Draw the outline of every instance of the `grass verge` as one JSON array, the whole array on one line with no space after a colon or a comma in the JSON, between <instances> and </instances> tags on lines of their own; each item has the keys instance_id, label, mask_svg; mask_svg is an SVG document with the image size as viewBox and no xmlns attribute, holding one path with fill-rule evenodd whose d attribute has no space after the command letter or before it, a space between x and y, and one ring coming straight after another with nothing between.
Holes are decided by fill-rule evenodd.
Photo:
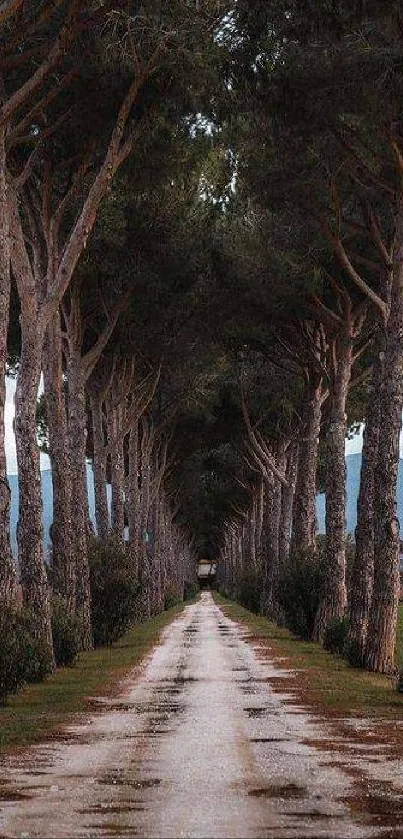
<instances>
[{"instance_id":1,"label":"grass verge","mask_svg":"<svg viewBox=\"0 0 403 839\"><path fill-rule=\"evenodd\" d=\"M300 701L330 716L376 717L382 719L403 719L403 696L395 691L395 679L351 667L341 656L327 653L319 643L301 641L285 628L280 628L263 617L255 615L236 603L225 598L214 591L214 599L228 617L248 627L252 634L250 639L266 648L271 657L283 659L277 662L279 667L301 669L296 680L290 680L289 678L273 680L281 690L297 695ZM400 610L397 646L397 661L401 664L403 653L403 611Z\"/></svg>"},{"instance_id":2,"label":"grass verge","mask_svg":"<svg viewBox=\"0 0 403 839\"><path fill-rule=\"evenodd\" d=\"M88 697L96 695L106 695L114 692L120 679L134 666L139 663L158 641L162 630L190 603L188 602L173 607L148 621L131 629L116 643L109 648L104 647L82 654L76 664L72 667L59 669L44 682L27 685L15 695L10 697L6 706L0 708L0 751L27 745L56 735L62 725L70 722L73 714L89 710Z\"/></svg>"}]
</instances>

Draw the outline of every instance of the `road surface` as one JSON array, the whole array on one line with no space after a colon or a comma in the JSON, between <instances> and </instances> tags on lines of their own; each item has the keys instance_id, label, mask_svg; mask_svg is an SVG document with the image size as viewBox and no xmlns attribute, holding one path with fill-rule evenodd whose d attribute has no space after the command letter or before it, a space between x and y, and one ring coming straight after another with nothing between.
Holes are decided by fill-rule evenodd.
<instances>
[{"instance_id":1,"label":"road surface","mask_svg":"<svg viewBox=\"0 0 403 839\"><path fill-rule=\"evenodd\" d=\"M348 805L357 773L373 773L374 784L385 780L383 762L367 750L353 760L343 752L335 758L334 747L324 750L323 743L331 739L325 723L314 718L283 693L273 692L270 681L277 674L284 678L284 669L278 670L242 628L224 616L207 591L196 604L189 605L164 632L160 644L122 684L118 698L98 700L97 712L69 728L60 740L39 745L0 760L0 837L263 837L283 839L290 837L360 837L388 835L379 820L366 818ZM396 765L388 764L389 776L397 771Z\"/></svg>"}]
</instances>

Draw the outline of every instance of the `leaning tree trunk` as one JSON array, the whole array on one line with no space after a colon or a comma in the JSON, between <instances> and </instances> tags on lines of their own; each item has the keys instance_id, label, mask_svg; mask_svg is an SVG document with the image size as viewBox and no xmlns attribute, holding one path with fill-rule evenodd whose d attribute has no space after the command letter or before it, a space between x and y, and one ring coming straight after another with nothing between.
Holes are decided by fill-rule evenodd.
<instances>
[{"instance_id":1,"label":"leaning tree trunk","mask_svg":"<svg viewBox=\"0 0 403 839\"><path fill-rule=\"evenodd\" d=\"M68 382L68 407L71 477L71 485L72 491L71 502L72 520L74 524L73 543L73 556L76 566L76 611L82 622L82 649L88 649L92 647L91 612L91 604L87 536L88 506L87 478L86 473L86 411L85 386L80 353L70 351L67 368Z\"/></svg>"},{"instance_id":2,"label":"leaning tree trunk","mask_svg":"<svg viewBox=\"0 0 403 839\"><path fill-rule=\"evenodd\" d=\"M63 384L61 332L59 312L57 313L48 325L45 337L43 357L43 370L49 442L49 453L51 464L53 492L52 557L52 582L54 590L66 598L71 615L75 613L76 585L76 575L72 552L71 485L68 434L65 398Z\"/></svg>"},{"instance_id":3,"label":"leaning tree trunk","mask_svg":"<svg viewBox=\"0 0 403 839\"><path fill-rule=\"evenodd\" d=\"M0 558L0 601L8 601L15 593L16 582L10 542L10 505L11 495L7 477L5 446L5 428L4 419L6 392L6 379L7 337L9 318L10 290L10 240L8 195L6 173L5 125L0 127Z\"/></svg>"},{"instance_id":4,"label":"leaning tree trunk","mask_svg":"<svg viewBox=\"0 0 403 839\"><path fill-rule=\"evenodd\" d=\"M386 673L393 671L399 592L399 556L400 544L396 502L396 494L399 459L399 446L403 401L403 209L400 208L395 234L390 312L386 328L386 336L383 384L380 397L380 413L382 428L379 438L378 458L375 475L374 506L375 537L374 542L374 578L373 593L368 624L367 640L365 654L365 665L369 670Z\"/></svg>"},{"instance_id":5,"label":"leaning tree trunk","mask_svg":"<svg viewBox=\"0 0 403 839\"><path fill-rule=\"evenodd\" d=\"M40 381L43 335L34 310L28 314L23 310L20 318L22 343L15 399L15 432L18 468L19 494L19 516L17 529L19 565L24 604L32 609L35 634L47 645L53 661L49 590L44 561L40 460L36 434L36 410L38 390Z\"/></svg>"},{"instance_id":6,"label":"leaning tree trunk","mask_svg":"<svg viewBox=\"0 0 403 839\"><path fill-rule=\"evenodd\" d=\"M322 396L321 385L311 387L304 407L302 429L302 434L299 444L299 450L296 485L294 498L291 552L298 551L316 550L316 480L318 449L321 418L321 402Z\"/></svg>"},{"instance_id":7,"label":"leaning tree trunk","mask_svg":"<svg viewBox=\"0 0 403 839\"><path fill-rule=\"evenodd\" d=\"M329 621L344 616L347 603L346 580L346 523L345 519L346 499L346 476L345 443L347 424L346 405L352 367L352 340L349 333L349 323L344 333L338 338L336 343L337 367L332 385L330 421L327 436L326 459L326 534L324 594L315 623L314 638L321 639Z\"/></svg>"},{"instance_id":8,"label":"leaning tree trunk","mask_svg":"<svg viewBox=\"0 0 403 839\"><path fill-rule=\"evenodd\" d=\"M107 472L103 418L102 401L94 390L90 396L93 438L93 466L94 482L95 514L97 534L101 539L106 539L109 531L109 519L107 493Z\"/></svg>"},{"instance_id":9,"label":"leaning tree trunk","mask_svg":"<svg viewBox=\"0 0 403 839\"><path fill-rule=\"evenodd\" d=\"M356 665L363 665L370 607L372 596L374 568L374 486L378 452L380 429L380 392L383 374L383 354L379 346L373 362L371 387L366 409L366 418L363 436L362 458L359 493L357 503L357 523L355 531L355 553L349 583L349 623L348 640L349 654Z\"/></svg>"}]
</instances>

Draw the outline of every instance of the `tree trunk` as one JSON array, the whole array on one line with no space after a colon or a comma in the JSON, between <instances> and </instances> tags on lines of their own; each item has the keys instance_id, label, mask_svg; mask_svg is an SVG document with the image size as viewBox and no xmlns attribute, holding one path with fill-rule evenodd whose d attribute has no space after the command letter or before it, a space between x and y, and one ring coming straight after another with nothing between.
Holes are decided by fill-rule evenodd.
<instances>
[{"instance_id":1,"label":"tree trunk","mask_svg":"<svg viewBox=\"0 0 403 839\"><path fill-rule=\"evenodd\" d=\"M396 225L394 246L390 314L387 322L384 364L384 377L380 397L380 413L382 428L379 438L378 459L375 473L374 506L375 537L374 542L374 580L372 600L370 610L365 657L365 666L370 670L385 673L393 671L399 591L399 553L400 549L399 528L396 505L396 493L399 458L399 441L402 417L403 397L403 210L400 206Z\"/></svg>"},{"instance_id":2,"label":"tree trunk","mask_svg":"<svg viewBox=\"0 0 403 839\"><path fill-rule=\"evenodd\" d=\"M299 450L296 485L294 499L292 540L291 541L291 551L300 550L304 551L316 549L316 479L318 448L321 418L321 385L311 386L305 403L302 428L302 434L299 445Z\"/></svg>"},{"instance_id":3,"label":"tree trunk","mask_svg":"<svg viewBox=\"0 0 403 839\"><path fill-rule=\"evenodd\" d=\"M19 564L24 604L32 609L35 625L35 632L49 648L49 652L53 659L49 591L44 561L40 461L36 435L36 408L41 369L43 332L36 318L36 312L27 313L21 312L21 330L22 344L15 399L15 432L18 468L19 492L19 516L17 530Z\"/></svg>"},{"instance_id":4,"label":"tree trunk","mask_svg":"<svg viewBox=\"0 0 403 839\"><path fill-rule=\"evenodd\" d=\"M344 615L347 603L346 582L346 555L345 551L346 531L345 511L346 507L346 477L345 444L347 419L346 406L352 366L352 340L349 333L349 324L346 324L346 329L336 341L337 367L332 384L330 421L327 437L326 466L326 524L325 579L324 596L317 615L314 636L317 640L322 638L327 625L333 618L340 618Z\"/></svg>"},{"instance_id":5,"label":"tree trunk","mask_svg":"<svg viewBox=\"0 0 403 839\"><path fill-rule=\"evenodd\" d=\"M266 513L266 525L267 529L266 546L266 558L264 580L264 614L275 622L279 616L278 590L279 578L279 546L282 490L280 482L275 476L271 485L267 486L269 507ZM276 456L276 466L281 474L285 476L286 462L286 454L284 442L278 442Z\"/></svg>"},{"instance_id":6,"label":"tree trunk","mask_svg":"<svg viewBox=\"0 0 403 839\"><path fill-rule=\"evenodd\" d=\"M92 645L91 616L91 604L89 574L87 542L88 499L86 469L86 409L84 379L80 353L70 350L67 368L68 382L68 403L71 481L72 492L71 501L72 520L74 524L73 543L74 558L76 565L76 610L82 622L82 649L90 649Z\"/></svg>"},{"instance_id":7,"label":"tree trunk","mask_svg":"<svg viewBox=\"0 0 403 839\"><path fill-rule=\"evenodd\" d=\"M94 485L95 507L95 515L97 531L97 535L102 539L106 539L109 531L109 519L107 493L107 472L105 448L105 441L103 421L102 401L94 390L90 396L93 438L93 463Z\"/></svg>"},{"instance_id":8,"label":"tree trunk","mask_svg":"<svg viewBox=\"0 0 403 839\"><path fill-rule=\"evenodd\" d=\"M116 407L111 404L107 408L108 430L108 436L110 456L110 466L112 497L111 506L111 530L123 544L124 534L124 472L123 441L121 437L122 432L120 418L121 411L120 406Z\"/></svg>"},{"instance_id":9,"label":"tree trunk","mask_svg":"<svg viewBox=\"0 0 403 839\"><path fill-rule=\"evenodd\" d=\"M262 567L263 575L261 599L261 613L268 617L272 617L273 601L273 585L274 581L273 566L278 558L278 541L276 545L275 538L274 513L274 499L275 491L274 480L272 477L271 481L265 480L264 507L264 521L262 539Z\"/></svg>"},{"instance_id":10,"label":"tree trunk","mask_svg":"<svg viewBox=\"0 0 403 839\"><path fill-rule=\"evenodd\" d=\"M128 511L129 539L133 556L134 570L138 576L138 562L140 546L140 500L139 477L139 429L137 421L130 430L129 439L129 464L128 487Z\"/></svg>"},{"instance_id":11,"label":"tree trunk","mask_svg":"<svg viewBox=\"0 0 403 839\"><path fill-rule=\"evenodd\" d=\"M290 553L290 547L292 527L292 517L298 459L298 445L294 443L289 446L287 453L287 460L285 474L287 480L288 486L281 486L281 513L279 529L279 562L280 568L287 563Z\"/></svg>"},{"instance_id":12,"label":"tree trunk","mask_svg":"<svg viewBox=\"0 0 403 839\"><path fill-rule=\"evenodd\" d=\"M371 388L366 409L366 420L363 435L362 460L359 493L357 503L357 525L355 531L355 554L349 584L349 628L348 639L351 655L357 665L363 664L373 586L374 564L374 484L378 453L380 426L380 392L383 373L382 354L378 345L378 351L375 355L373 364Z\"/></svg>"},{"instance_id":13,"label":"tree trunk","mask_svg":"<svg viewBox=\"0 0 403 839\"><path fill-rule=\"evenodd\" d=\"M45 337L43 357L43 369L49 442L49 451L52 473L53 498L52 551L52 580L54 590L67 598L70 612L75 614L76 576L72 552L71 485L66 407L63 386L61 334L59 312L48 325Z\"/></svg>"},{"instance_id":14,"label":"tree trunk","mask_svg":"<svg viewBox=\"0 0 403 839\"><path fill-rule=\"evenodd\" d=\"M16 585L16 579L10 543L10 505L11 495L7 477L7 473L5 449L5 432L4 417L6 393L6 384L5 380L7 351L7 338L9 318L10 290L10 246L9 209L6 173L5 125L0 127L0 558L0 601L7 601L14 596Z\"/></svg>"}]
</instances>

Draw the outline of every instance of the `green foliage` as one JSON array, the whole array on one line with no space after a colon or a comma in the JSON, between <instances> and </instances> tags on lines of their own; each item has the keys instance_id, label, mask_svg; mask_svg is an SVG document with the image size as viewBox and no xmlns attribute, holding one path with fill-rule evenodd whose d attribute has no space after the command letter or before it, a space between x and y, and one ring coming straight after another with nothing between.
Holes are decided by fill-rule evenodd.
<instances>
[{"instance_id":1,"label":"green foliage","mask_svg":"<svg viewBox=\"0 0 403 839\"><path fill-rule=\"evenodd\" d=\"M199 591L199 586L197 582L193 582L185 581L184 586L184 591L183 598L186 602L188 600L193 600L197 595Z\"/></svg>"},{"instance_id":2,"label":"green foliage","mask_svg":"<svg viewBox=\"0 0 403 839\"><path fill-rule=\"evenodd\" d=\"M343 646L342 652L344 656L350 665L357 668L363 668L363 652L360 644L354 639L350 639L347 637Z\"/></svg>"},{"instance_id":3,"label":"green foliage","mask_svg":"<svg viewBox=\"0 0 403 839\"><path fill-rule=\"evenodd\" d=\"M164 609L166 610L178 605L183 600L177 587L175 584L169 583L165 591L164 604Z\"/></svg>"},{"instance_id":4,"label":"green foliage","mask_svg":"<svg viewBox=\"0 0 403 839\"><path fill-rule=\"evenodd\" d=\"M262 580L260 567L252 567L254 566L245 568L238 582L238 589L237 598L241 604L250 611L259 614L261 603L261 580Z\"/></svg>"},{"instance_id":5,"label":"green foliage","mask_svg":"<svg viewBox=\"0 0 403 839\"><path fill-rule=\"evenodd\" d=\"M295 551L290 557L288 563L281 569L279 585L279 600L285 617L286 625L301 638L311 639L313 634L315 619L320 602L324 579L322 548L320 542L317 551Z\"/></svg>"},{"instance_id":6,"label":"green foliage","mask_svg":"<svg viewBox=\"0 0 403 839\"><path fill-rule=\"evenodd\" d=\"M54 595L52 599L52 628L53 646L56 666L68 666L74 664L77 659L81 646L81 622L78 616L73 615L69 612L66 600L60 596Z\"/></svg>"},{"instance_id":7,"label":"green foliage","mask_svg":"<svg viewBox=\"0 0 403 839\"><path fill-rule=\"evenodd\" d=\"M5 704L9 695L16 692L25 682L42 681L52 670L52 656L48 645L35 635L33 615L27 610L3 604L0 613L0 703Z\"/></svg>"},{"instance_id":8,"label":"green foliage","mask_svg":"<svg viewBox=\"0 0 403 839\"><path fill-rule=\"evenodd\" d=\"M334 618L328 624L325 629L323 640L323 645L326 650L334 654L342 654L345 647L348 629L348 621L346 617Z\"/></svg>"},{"instance_id":9,"label":"green foliage","mask_svg":"<svg viewBox=\"0 0 403 839\"><path fill-rule=\"evenodd\" d=\"M399 693L403 693L403 669L400 669L397 676L396 687L397 692Z\"/></svg>"},{"instance_id":10,"label":"green foliage","mask_svg":"<svg viewBox=\"0 0 403 839\"><path fill-rule=\"evenodd\" d=\"M123 635L128 628L134 621L136 604L139 592L139 586L133 570L133 561L130 551L123 548L118 541L111 538L105 541L98 539L91 540L89 551L90 583L91 589L91 613L94 645L111 644Z\"/></svg>"}]
</instances>

